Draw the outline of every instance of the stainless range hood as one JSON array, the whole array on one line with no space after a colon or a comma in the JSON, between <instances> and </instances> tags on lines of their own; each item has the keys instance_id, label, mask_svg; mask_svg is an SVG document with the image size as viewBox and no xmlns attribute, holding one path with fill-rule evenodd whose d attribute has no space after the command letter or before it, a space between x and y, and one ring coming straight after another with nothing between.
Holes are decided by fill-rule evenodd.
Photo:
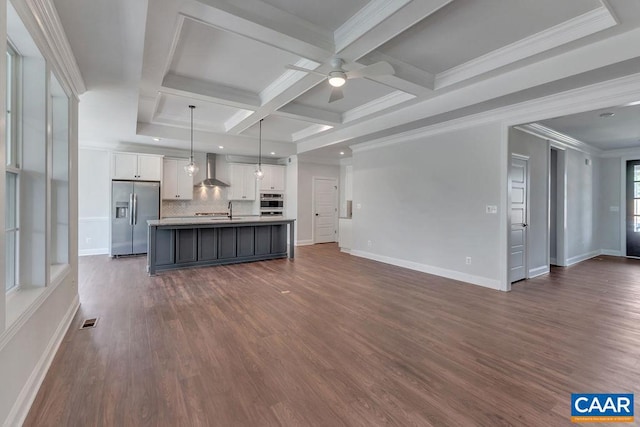
<instances>
[{"instance_id":1,"label":"stainless range hood","mask_svg":"<svg viewBox=\"0 0 640 427\"><path fill-rule=\"evenodd\" d=\"M206 179L197 185L204 186L211 186L228 187L228 184L216 178L215 171L216 173L216 159L217 155L213 153L206 153Z\"/></svg>"}]
</instances>

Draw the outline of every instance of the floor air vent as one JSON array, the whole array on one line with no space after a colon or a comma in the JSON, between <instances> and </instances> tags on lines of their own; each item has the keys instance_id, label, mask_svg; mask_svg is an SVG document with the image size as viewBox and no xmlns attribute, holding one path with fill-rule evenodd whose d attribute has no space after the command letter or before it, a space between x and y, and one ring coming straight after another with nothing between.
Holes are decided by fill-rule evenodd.
<instances>
[{"instance_id":1,"label":"floor air vent","mask_svg":"<svg viewBox=\"0 0 640 427\"><path fill-rule=\"evenodd\" d=\"M84 320L80 328L81 330L84 329L88 329L93 328L96 326L98 319L99 318L90 318L92 319L88 319Z\"/></svg>"}]
</instances>

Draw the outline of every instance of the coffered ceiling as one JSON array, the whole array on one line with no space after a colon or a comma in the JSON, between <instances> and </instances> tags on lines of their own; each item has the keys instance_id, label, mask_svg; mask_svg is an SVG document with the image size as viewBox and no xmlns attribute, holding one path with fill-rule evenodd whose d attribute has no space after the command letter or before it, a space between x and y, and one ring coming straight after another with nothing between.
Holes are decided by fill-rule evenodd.
<instances>
[{"instance_id":1,"label":"coffered ceiling","mask_svg":"<svg viewBox=\"0 0 640 427\"><path fill-rule=\"evenodd\" d=\"M283 155L316 151L323 156L336 155L354 141L444 113L547 84L636 57L629 41L640 40L640 6L626 0L509 0L349 0L252 0L234 1L212 0L150 0L135 19L130 18L127 0L115 0L103 23L93 17L101 8L97 3L78 0L54 0L89 90L86 96L102 89L91 84L100 80L98 54L140 65L137 76L123 70L123 81L136 83L121 86L123 107L130 111L131 99L135 97L136 113L125 119L136 125L133 133L123 128L120 136L107 129L99 133L93 111L84 112L91 126L83 127L81 114L81 138L96 139L100 135L117 140L184 148L188 145L189 104L197 105L193 119L197 131L196 150L223 152L248 155L256 150L257 125L262 118L265 149ZM286 69L291 64L325 74L332 70L331 58L343 58L345 70L355 70L382 60L393 66L395 74L347 80L342 99L329 104L330 87L324 76ZM110 30L121 51L114 50L110 42L96 39L87 23L92 23L99 35ZM616 55L594 55L586 50L609 52L608 38ZM91 44L102 47L102 53L93 51ZM582 52L571 60L569 52ZM615 36L626 43L613 43Z\"/></svg>"}]
</instances>

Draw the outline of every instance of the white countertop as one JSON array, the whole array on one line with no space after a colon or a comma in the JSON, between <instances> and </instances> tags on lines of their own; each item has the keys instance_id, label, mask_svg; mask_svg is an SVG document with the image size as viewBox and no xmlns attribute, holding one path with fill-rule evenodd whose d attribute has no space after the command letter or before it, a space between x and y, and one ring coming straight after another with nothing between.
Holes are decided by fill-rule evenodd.
<instances>
[{"instance_id":1,"label":"white countertop","mask_svg":"<svg viewBox=\"0 0 640 427\"><path fill-rule=\"evenodd\" d=\"M149 226L181 225L192 225L215 224L230 224L243 223L262 222L266 223L271 222L294 221L296 220L283 217L271 217L249 216L243 216L233 217L233 219L222 217L202 216L204 217L189 217L167 218L156 220L147 220Z\"/></svg>"}]
</instances>

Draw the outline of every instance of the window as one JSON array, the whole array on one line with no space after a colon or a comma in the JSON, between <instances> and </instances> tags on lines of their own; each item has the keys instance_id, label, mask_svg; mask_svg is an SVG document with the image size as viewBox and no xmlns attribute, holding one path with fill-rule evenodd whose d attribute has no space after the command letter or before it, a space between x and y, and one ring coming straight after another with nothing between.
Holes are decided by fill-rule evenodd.
<instances>
[{"instance_id":1,"label":"window","mask_svg":"<svg viewBox=\"0 0 640 427\"><path fill-rule=\"evenodd\" d=\"M640 165L634 165L633 168L633 205L633 226L634 232L640 232Z\"/></svg>"},{"instance_id":2,"label":"window","mask_svg":"<svg viewBox=\"0 0 640 427\"><path fill-rule=\"evenodd\" d=\"M5 290L9 291L18 287L19 233L19 183L20 171L19 167L20 147L16 123L17 123L18 100L17 93L19 71L18 73L19 57L12 45L7 45L6 116L6 134L5 211L5 274Z\"/></svg>"}]
</instances>

